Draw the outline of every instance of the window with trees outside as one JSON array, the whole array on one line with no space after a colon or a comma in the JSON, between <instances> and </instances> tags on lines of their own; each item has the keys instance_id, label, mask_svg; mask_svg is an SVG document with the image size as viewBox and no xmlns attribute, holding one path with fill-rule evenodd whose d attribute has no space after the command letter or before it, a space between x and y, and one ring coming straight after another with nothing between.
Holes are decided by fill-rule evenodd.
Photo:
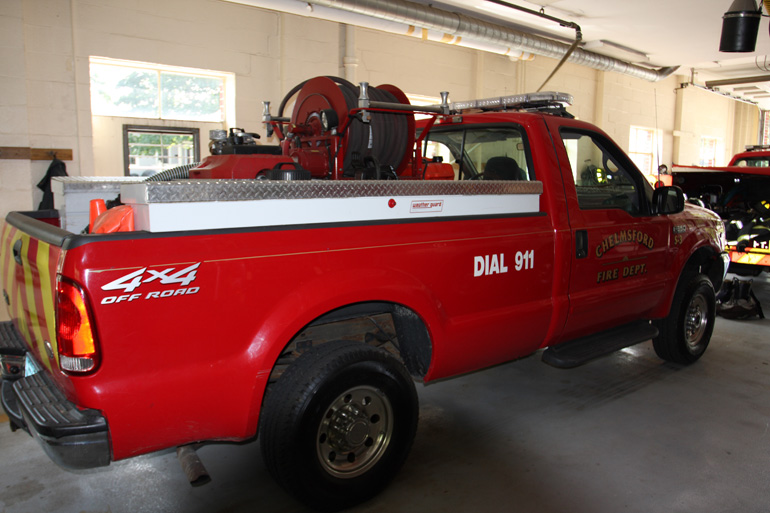
<instances>
[{"instance_id":1,"label":"window with trees outside","mask_svg":"<svg viewBox=\"0 0 770 513\"><path fill-rule=\"evenodd\" d=\"M148 63L137 63L111 60L92 57L90 61L91 102L92 114L106 116L133 117L157 119L220 122L225 119L225 84L226 74L155 65Z\"/></svg>"},{"instance_id":2,"label":"window with trees outside","mask_svg":"<svg viewBox=\"0 0 770 513\"><path fill-rule=\"evenodd\" d=\"M194 128L155 127L151 126L124 125L123 133L124 149L123 148L125 176L151 176L164 170L184 165L188 165L200 161L199 129Z\"/></svg>"},{"instance_id":3,"label":"window with trees outside","mask_svg":"<svg viewBox=\"0 0 770 513\"><path fill-rule=\"evenodd\" d=\"M168 66L150 63L90 57L91 113L111 130L111 126L123 126L123 158L125 175L146 176L181 165L191 164L200 160L199 130L223 129L226 121L234 122L234 75L230 73ZM120 118L135 118L135 122Z\"/></svg>"}]
</instances>

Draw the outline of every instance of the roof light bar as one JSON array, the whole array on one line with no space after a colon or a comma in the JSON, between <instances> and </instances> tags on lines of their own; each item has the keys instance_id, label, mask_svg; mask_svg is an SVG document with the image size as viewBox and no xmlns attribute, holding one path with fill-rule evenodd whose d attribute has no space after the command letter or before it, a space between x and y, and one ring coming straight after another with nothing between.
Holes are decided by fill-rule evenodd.
<instances>
[{"instance_id":1,"label":"roof light bar","mask_svg":"<svg viewBox=\"0 0 770 513\"><path fill-rule=\"evenodd\" d=\"M573 101L573 96L566 93L548 91L541 92L521 94L499 97L456 102L450 104L450 110L457 112L469 109L494 110L499 110L523 108L546 104L556 104L564 106L572 105Z\"/></svg>"}]
</instances>

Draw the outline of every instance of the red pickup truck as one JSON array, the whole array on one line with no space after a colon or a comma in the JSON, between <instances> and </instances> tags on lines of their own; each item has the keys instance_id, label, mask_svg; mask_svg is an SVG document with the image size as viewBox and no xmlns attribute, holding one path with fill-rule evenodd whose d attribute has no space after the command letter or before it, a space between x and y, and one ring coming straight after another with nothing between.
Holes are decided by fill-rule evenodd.
<instances>
[{"instance_id":1,"label":"red pickup truck","mask_svg":"<svg viewBox=\"0 0 770 513\"><path fill-rule=\"evenodd\" d=\"M712 167L674 166L671 175L664 177L664 182L680 187L688 198L714 211L723 219L726 230L726 249L731 258L730 271L738 274L757 275L770 269L770 184L770 146L748 146L745 151L734 154L727 167Z\"/></svg>"},{"instance_id":2,"label":"red pickup truck","mask_svg":"<svg viewBox=\"0 0 770 513\"><path fill-rule=\"evenodd\" d=\"M282 139L280 151L259 148L249 155L237 149L210 158L189 175L209 180L155 181L122 185L120 209L133 215L133 230L82 234L57 228L56 214L11 212L1 233L3 295L13 321L1 324L2 402L12 427L32 432L53 460L66 468L90 468L153 451L207 441L243 441L259 436L266 467L289 492L313 507L333 511L366 500L383 488L407 458L419 416L414 380L425 383L538 353L547 364L568 368L650 338L660 358L686 365L703 355L714 327L715 295L726 270L723 224L713 212L685 203L677 187L652 188L630 160L601 130L566 114L563 95L549 94L441 105L427 110L431 119L415 123L411 107L396 94L374 101L365 88L333 113L314 91L300 92L292 118L264 116ZM378 116L406 117L408 132L377 122ZM397 157L371 153L381 147Z\"/></svg>"}]
</instances>

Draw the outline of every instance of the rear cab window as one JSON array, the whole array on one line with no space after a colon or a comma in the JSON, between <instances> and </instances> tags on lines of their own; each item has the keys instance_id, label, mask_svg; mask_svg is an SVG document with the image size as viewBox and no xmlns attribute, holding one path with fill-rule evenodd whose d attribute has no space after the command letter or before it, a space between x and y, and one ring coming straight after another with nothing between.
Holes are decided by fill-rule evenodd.
<instances>
[{"instance_id":1,"label":"rear cab window","mask_svg":"<svg viewBox=\"0 0 770 513\"><path fill-rule=\"evenodd\" d=\"M733 165L741 167L770 167L770 156L765 156L761 157L745 157L737 159L736 160Z\"/></svg>"},{"instance_id":2,"label":"rear cab window","mask_svg":"<svg viewBox=\"0 0 770 513\"><path fill-rule=\"evenodd\" d=\"M427 161L440 162L451 166L454 180L505 180L530 181L535 179L530 150L524 129L517 125L497 125L484 127L475 126L471 128L455 127L446 129L434 127L423 144L423 156Z\"/></svg>"}]
</instances>

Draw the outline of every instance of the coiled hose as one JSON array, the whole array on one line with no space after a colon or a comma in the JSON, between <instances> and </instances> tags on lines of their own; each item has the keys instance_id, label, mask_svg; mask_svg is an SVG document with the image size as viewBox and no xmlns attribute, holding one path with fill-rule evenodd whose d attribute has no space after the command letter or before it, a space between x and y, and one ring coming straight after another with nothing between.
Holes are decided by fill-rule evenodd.
<instances>
[{"instance_id":1,"label":"coiled hose","mask_svg":"<svg viewBox=\"0 0 770 513\"><path fill-rule=\"evenodd\" d=\"M355 163L354 153L363 158L372 157L382 165L397 169L404 157L408 136L408 123L405 115L385 112L370 112L371 118L369 123L363 123L358 117L353 120L348 130L348 146L345 158L344 172L350 170ZM369 86L368 91L370 100L381 102L399 103L395 96L387 91ZM353 109L357 107L361 88L340 86L345 97L348 108Z\"/></svg>"},{"instance_id":2,"label":"coiled hose","mask_svg":"<svg viewBox=\"0 0 770 513\"><path fill-rule=\"evenodd\" d=\"M407 115L382 112L371 112L371 119L369 123L364 123L358 118L353 119L348 129L348 138L343 173L348 174L367 157L371 157L385 167L389 166L394 170L399 167L407 151L408 131ZM354 85L350 82L340 77L326 76L338 85L345 99L348 110L357 109L360 93L360 87ZM370 100L382 102L400 103L394 95L387 91L369 86L368 91ZM287 103L309 81L305 80L288 92L279 105L278 112L278 117L282 117Z\"/></svg>"}]
</instances>

